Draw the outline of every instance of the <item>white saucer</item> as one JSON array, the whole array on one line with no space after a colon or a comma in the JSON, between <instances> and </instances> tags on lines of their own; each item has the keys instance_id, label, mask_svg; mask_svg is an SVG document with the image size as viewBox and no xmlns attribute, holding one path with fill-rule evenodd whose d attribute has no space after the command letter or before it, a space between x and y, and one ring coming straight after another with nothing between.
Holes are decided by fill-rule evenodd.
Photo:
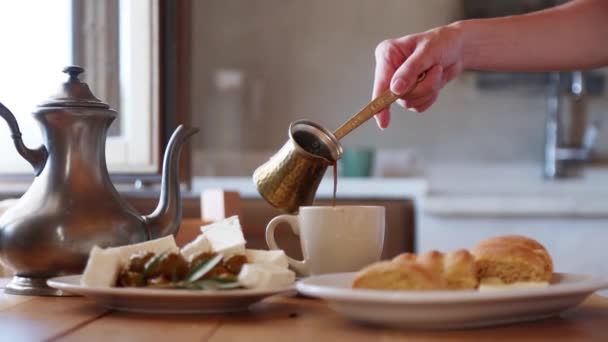
<instances>
[{"instance_id":1,"label":"white saucer","mask_svg":"<svg viewBox=\"0 0 608 342\"><path fill-rule=\"evenodd\" d=\"M391 291L352 289L350 284L357 273L339 273L311 277L300 281L296 285L298 291L305 295L324 299L337 312L355 321L393 327L429 329L445 329L479 327L540 319L556 315L579 304L588 296L599 289L608 288L608 281L585 275L556 273L550 285L544 288L515 289L486 292L479 292L475 290L455 291Z\"/></svg>"},{"instance_id":2,"label":"white saucer","mask_svg":"<svg viewBox=\"0 0 608 342\"><path fill-rule=\"evenodd\" d=\"M270 296L281 294L295 293L294 286L268 289L241 289L217 291L204 291L173 289L127 288L101 288L89 287L80 285L80 275L73 275L54 278L47 281L48 286L91 298L100 305L115 310L151 313L207 313L230 312L247 310L250 305Z\"/></svg>"}]
</instances>

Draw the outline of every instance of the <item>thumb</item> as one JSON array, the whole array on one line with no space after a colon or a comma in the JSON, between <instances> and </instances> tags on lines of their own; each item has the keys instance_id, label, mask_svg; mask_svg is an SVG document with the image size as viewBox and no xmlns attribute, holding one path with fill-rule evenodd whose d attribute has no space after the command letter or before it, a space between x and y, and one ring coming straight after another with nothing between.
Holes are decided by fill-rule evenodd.
<instances>
[{"instance_id":1,"label":"thumb","mask_svg":"<svg viewBox=\"0 0 608 342\"><path fill-rule=\"evenodd\" d=\"M392 78L390 87L392 92L399 95L402 95L408 92L416 83L418 76L431 67L433 61L429 58L425 58L422 54L421 49L417 49L413 54L409 56L405 62L397 69Z\"/></svg>"}]
</instances>

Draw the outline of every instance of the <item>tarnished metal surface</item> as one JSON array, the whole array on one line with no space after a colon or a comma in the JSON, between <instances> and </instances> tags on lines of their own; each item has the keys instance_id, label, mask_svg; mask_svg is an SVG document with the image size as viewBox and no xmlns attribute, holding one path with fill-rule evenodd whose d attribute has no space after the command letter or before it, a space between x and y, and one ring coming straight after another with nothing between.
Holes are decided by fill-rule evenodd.
<instances>
[{"instance_id":1,"label":"tarnished metal surface","mask_svg":"<svg viewBox=\"0 0 608 342\"><path fill-rule=\"evenodd\" d=\"M117 114L94 97L86 85L77 78L82 68L73 67L65 69L71 76L63 86L59 95L41 105L34 114L42 129L44 141L44 150L49 154L42 164L40 172L26 193L8 210L0 218L0 256L5 264L14 270L17 276L6 288L7 292L16 294L61 295L62 293L46 287L44 279L58 275L80 273L85 266L90 249L95 245L103 247L124 245L145 241L151 238L177 233L181 216L181 204L177 169L180 149L184 142L198 130L178 127L168 143L163 166L162 193L158 208L150 216L142 216L120 197L110 180L105 159L105 146L107 130ZM7 109L1 117L6 118L14 132L19 130L13 116Z\"/></svg>"},{"instance_id":2,"label":"tarnished metal surface","mask_svg":"<svg viewBox=\"0 0 608 342\"><path fill-rule=\"evenodd\" d=\"M265 163L255 170L253 179L260 194L270 204L289 213L296 213L300 206L312 204L315 194L328 166L335 164L342 154L342 148L339 142L332 133L309 121L301 120L291 123L289 130L289 139L278 152Z\"/></svg>"}]
</instances>

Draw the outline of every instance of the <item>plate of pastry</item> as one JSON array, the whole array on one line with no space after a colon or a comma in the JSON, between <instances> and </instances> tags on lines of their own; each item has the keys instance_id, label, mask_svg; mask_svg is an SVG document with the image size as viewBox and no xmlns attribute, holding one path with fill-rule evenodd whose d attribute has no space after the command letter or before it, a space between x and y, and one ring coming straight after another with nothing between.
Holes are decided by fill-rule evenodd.
<instances>
[{"instance_id":1,"label":"plate of pastry","mask_svg":"<svg viewBox=\"0 0 608 342\"><path fill-rule=\"evenodd\" d=\"M423 329L447 329L470 328L537 320L554 316L575 307L597 290L608 288L608 280L588 275L560 273L554 272L551 256L539 242L524 236L508 235L483 240L470 250L462 249L446 253L431 251L419 255L404 253L391 260L377 262L357 272L320 275L303 279L295 285L301 294L326 300L331 308L340 314L357 322L391 327Z\"/></svg>"},{"instance_id":2,"label":"plate of pastry","mask_svg":"<svg viewBox=\"0 0 608 342\"><path fill-rule=\"evenodd\" d=\"M172 236L126 246L103 248L96 246L92 248L83 274L59 277L48 280L48 285L68 293L88 297L100 305L110 309L149 313L215 313L247 310L250 305L274 295L295 293L295 273L288 269L287 257L281 250L274 251L247 249L238 218L235 216L201 228L201 235L180 249Z\"/></svg>"}]
</instances>

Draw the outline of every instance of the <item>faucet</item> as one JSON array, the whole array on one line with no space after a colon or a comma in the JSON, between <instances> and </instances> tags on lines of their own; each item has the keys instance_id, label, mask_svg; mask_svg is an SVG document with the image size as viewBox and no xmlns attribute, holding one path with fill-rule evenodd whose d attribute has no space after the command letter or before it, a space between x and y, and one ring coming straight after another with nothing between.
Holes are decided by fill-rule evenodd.
<instances>
[{"instance_id":1,"label":"faucet","mask_svg":"<svg viewBox=\"0 0 608 342\"><path fill-rule=\"evenodd\" d=\"M553 72L549 74L547 98L547 117L545 128L543 175L545 179L553 179L579 176L584 163L590 161L593 147L599 127L599 122L587 123L586 98L587 93L586 88L585 75L581 70L571 72ZM569 112L564 111L564 98L569 99L570 108Z\"/></svg>"}]
</instances>

